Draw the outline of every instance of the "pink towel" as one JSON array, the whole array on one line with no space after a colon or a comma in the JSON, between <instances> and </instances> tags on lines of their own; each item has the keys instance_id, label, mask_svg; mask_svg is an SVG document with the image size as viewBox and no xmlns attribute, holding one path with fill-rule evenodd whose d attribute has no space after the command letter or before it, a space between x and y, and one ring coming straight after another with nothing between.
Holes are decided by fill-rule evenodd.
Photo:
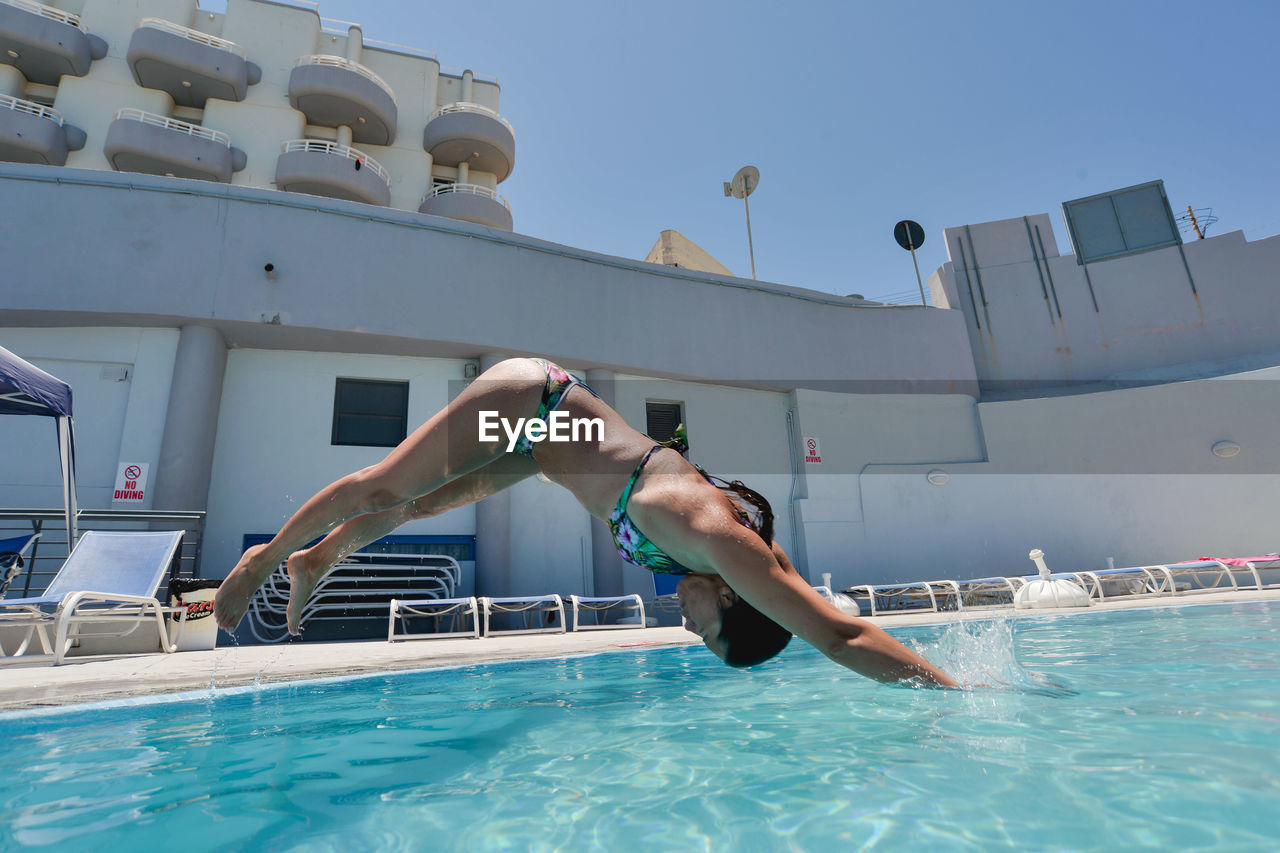
<instances>
[{"instance_id":1,"label":"pink towel","mask_svg":"<svg viewBox=\"0 0 1280 853\"><path fill-rule=\"evenodd\" d=\"M1266 555L1243 558L1222 558L1200 557L1198 561L1208 561L1217 560L1229 566L1244 567L1248 563L1254 563L1271 562L1280 560L1280 552Z\"/></svg>"}]
</instances>

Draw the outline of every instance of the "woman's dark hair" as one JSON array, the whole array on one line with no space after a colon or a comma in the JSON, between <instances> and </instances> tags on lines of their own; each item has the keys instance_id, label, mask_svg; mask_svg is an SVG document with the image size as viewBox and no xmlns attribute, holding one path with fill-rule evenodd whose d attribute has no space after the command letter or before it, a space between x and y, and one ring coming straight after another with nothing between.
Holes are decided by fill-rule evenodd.
<instances>
[{"instance_id":1,"label":"woman's dark hair","mask_svg":"<svg viewBox=\"0 0 1280 853\"><path fill-rule=\"evenodd\" d=\"M737 668L753 666L774 657L786 647L792 636L790 632L763 614L740 596L735 604L722 611L720 635L727 643L725 663Z\"/></svg>"},{"instance_id":2,"label":"woman's dark hair","mask_svg":"<svg viewBox=\"0 0 1280 853\"><path fill-rule=\"evenodd\" d=\"M725 661L728 665L741 668L759 664L775 656L785 648L792 636L789 631L763 614L740 596L735 604L723 610L719 636L726 641ZM768 548L773 546L774 516L769 502L759 493L737 480L729 482L709 474L699 466L694 466L721 490L732 494L731 503L742 521L760 536ZM659 443L686 455L689 449L685 427L681 423L675 430L672 438ZM754 511L746 510L743 505L750 505Z\"/></svg>"},{"instance_id":3,"label":"woman's dark hair","mask_svg":"<svg viewBox=\"0 0 1280 853\"><path fill-rule=\"evenodd\" d=\"M740 596L737 602L722 612L720 636L727 643L725 661L728 665L741 668L759 664L775 656L785 648L791 639L792 633L766 616ZM736 479L717 487L736 496L735 508L741 517L763 540L767 546L772 547L774 518L770 504L763 496ZM756 510L752 513L742 508L739 503L749 504Z\"/></svg>"}]
</instances>

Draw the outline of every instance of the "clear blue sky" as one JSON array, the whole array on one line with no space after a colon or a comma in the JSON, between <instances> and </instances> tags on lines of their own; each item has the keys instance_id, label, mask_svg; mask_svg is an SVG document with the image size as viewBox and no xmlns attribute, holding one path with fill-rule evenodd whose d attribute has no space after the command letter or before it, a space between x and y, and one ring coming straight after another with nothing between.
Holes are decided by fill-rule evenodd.
<instances>
[{"instance_id":1,"label":"clear blue sky","mask_svg":"<svg viewBox=\"0 0 1280 853\"><path fill-rule=\"evenodd\" d=\"M1209 235L1242 229L1250 241L1280 233L1280 124L1276 36L1280 31L1280 2L985 1L847 2L679 0L491 0L481 4L380 0L320 0L321 16L361 22L366 36L434 51L444 66L469 67L500 79L503 109L517 133L517 169L500 188L513 205L516 232L626 258L643 258L662 229L677 229L741 276L750 275L742 202L723 197L722 186L742 164L755 164L763 177L750 203L757 270L761 280L867 297L918 295L909 255L892 241L892 225L902 217L920 221L928 232L919 260L925 277L946 260L941 228L1048 211L1062 251L1070 250L1059 207L1062 201L1161 178L1175 210L1211 207L1220 220Z\"/></svg>"}]
</instances>

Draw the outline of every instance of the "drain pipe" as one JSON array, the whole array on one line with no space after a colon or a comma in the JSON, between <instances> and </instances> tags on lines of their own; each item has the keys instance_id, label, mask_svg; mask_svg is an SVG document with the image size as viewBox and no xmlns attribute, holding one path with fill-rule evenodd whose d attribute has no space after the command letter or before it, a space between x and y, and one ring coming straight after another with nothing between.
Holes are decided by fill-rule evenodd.
<instances>
[{"instance_id":1,"label":"drain pipe","mask_svg":"<svg viewBox=\"0 0 1280 853\"><path fill-rule=\"evenodd\" d=\"M802 547L802 539L800 533L800 525L797 510L797 501L800 497L801 475L800 461L797 450L798 446L796 423L796 408L793 406L786 411L786 419L789 459L791 467L792 479L790 493L788 497L788 516L790 523L791 554L795 563L804 567L804 575L808 575L807 553Z\"/></svg>"}]
</instances>

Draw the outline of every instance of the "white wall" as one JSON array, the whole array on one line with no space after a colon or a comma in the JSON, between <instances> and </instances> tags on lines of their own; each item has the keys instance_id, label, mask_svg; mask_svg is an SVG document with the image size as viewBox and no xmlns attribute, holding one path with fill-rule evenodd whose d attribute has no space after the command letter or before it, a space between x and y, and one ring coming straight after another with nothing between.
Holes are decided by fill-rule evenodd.
<instances>
[{"instance_id":1,"label":"white wall","mask_svg":"<svg viewBox=\"0 0 1280 853\"><path fill-rule=\"evenodd\" d=\"M78 504L83 508L109 508L119 463L148 463L152 470L147 501L116 505L120 508L149 509L156 479L164 474L157 469L178 338L177 329L42 329L0 328L0 345L73 386ZM55 509L63 504L55 427L49 418L9 417L0 420L0 434L5 458L0 471L0 505Z\"/></svg>"},{"instance_id":2,"label":"white wall","mask_svg":"<svg viewBox=\"0 0 1280 853\"><path fill-rule=\"evenodd\" d=\"M408 381L410 385L408 419L410 431L448 403L448 381L462 379L462 363L443 359L413 359L355 355L279 352L239 349L229 352L215 448L203 566L205 576L222 577L238 560L245 534L272 534L313 494L333 480L383 459L389 448L340 446L330 445L336 377ZM415 522L402 530L406 533L474 535L474 510L467 508L433 519Z\"/></svg>"},{"instance_id":3,"label":"white wall","mask_svg":"<svg viewBox=\"0 0 1280 853\"><path fill-rule=\"evenodd\" d=\"M1275 519L1280 516L1280 444L1273 439L1280 412L1280 367L1229 377L1064 397L978 404L982 441L988 461L966 462L962 456L923 458L910 465L887 463L891 446L885 437L864 436L868 455L883 455L886 463L863 466L845 497L846 526L807 524L811 574L829 570L838 584L892 582L913 579L1023 574L1033 570L1025 555L1033 548L1045 550L1051 568L1068 571L1104 568L1110 555L1120 566L1275 551ZM885 423L901 422L902 409L889 400L877 402ZM1214 443L1234 440L1243 450L1225 460L1210 452ZM941 487L928 482L930 470L944 471L951 479ZM959 414L948 422L959 428Z\"/></svg>"}]
</instances>

